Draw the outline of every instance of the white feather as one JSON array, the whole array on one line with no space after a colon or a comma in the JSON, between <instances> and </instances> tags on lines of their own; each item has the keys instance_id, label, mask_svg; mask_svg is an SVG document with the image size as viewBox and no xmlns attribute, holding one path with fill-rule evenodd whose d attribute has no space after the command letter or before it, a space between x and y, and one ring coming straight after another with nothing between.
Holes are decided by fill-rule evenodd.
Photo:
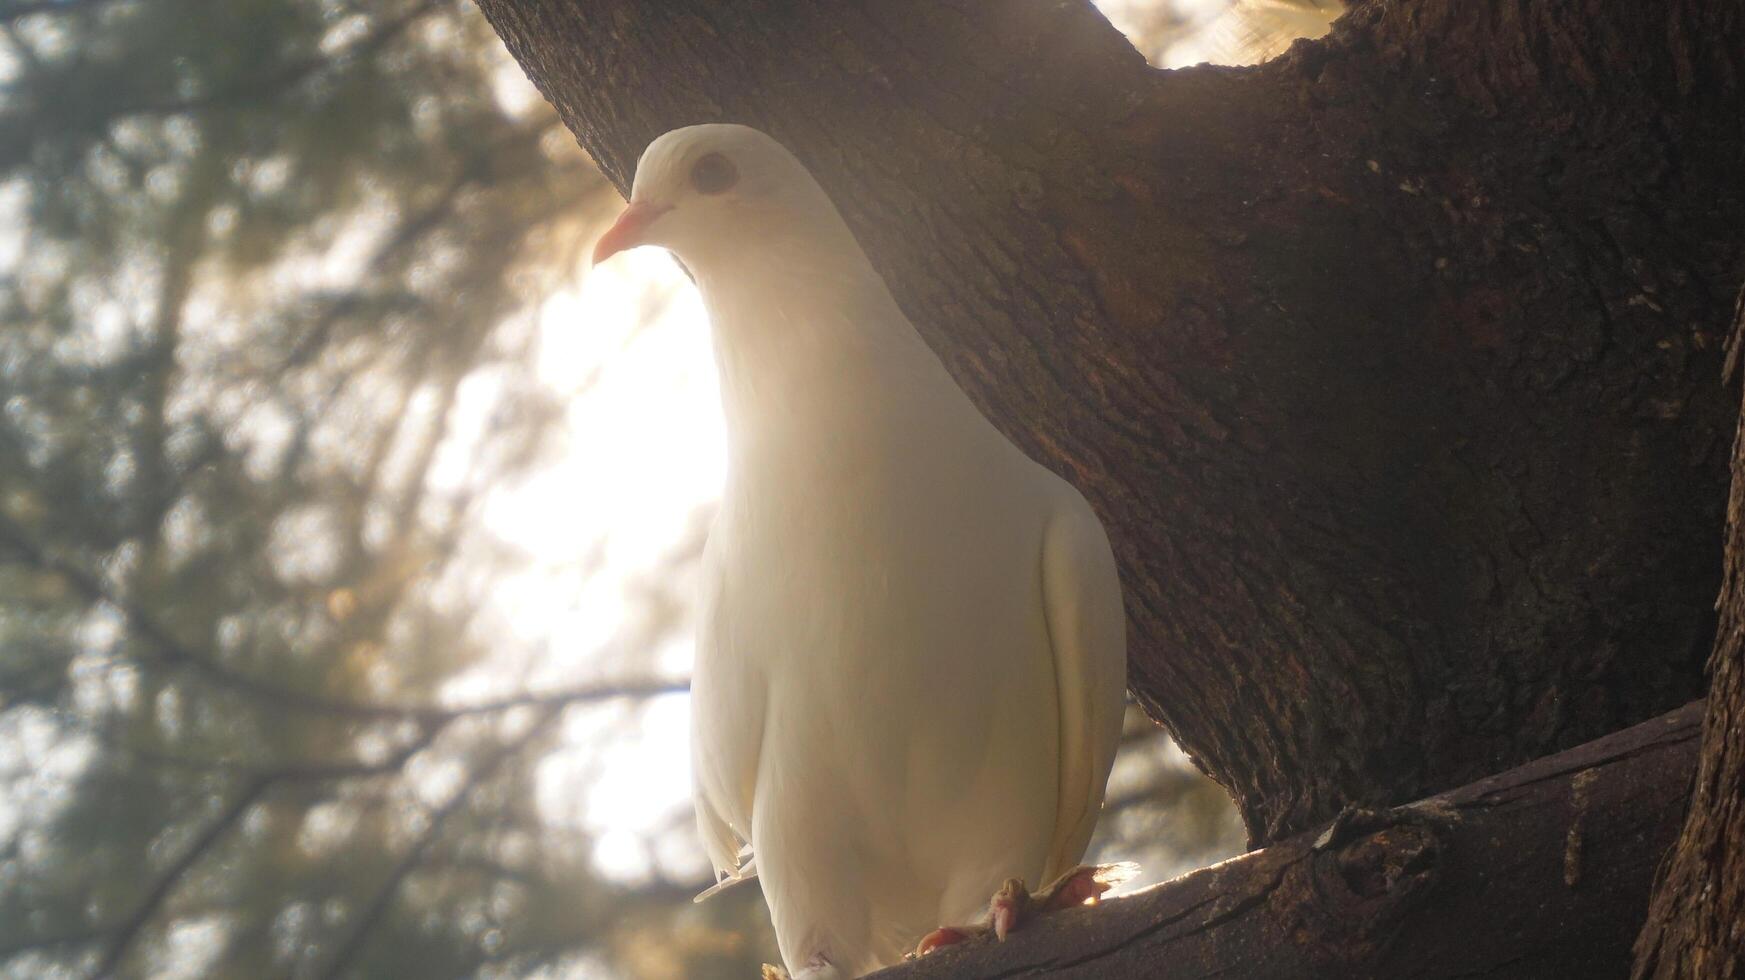
<instances>
[{"instance_id":1,"label":"white feather","mask_svg":"<svg viewBox=\"0 0 1745 980\"><path fill-rule=\"evenodd\" d=\"M777 143L745 127L701 126L671 132L650 146L639 166L632 201L672 208L647 228L646 241L671 248L694 274L711 317L729 432L730 473L707 549L692 702L697 823L723 887L751 876L740 845L750 843L786 963L858 974L894 962L936 924L971 922L1009 875L1039 886L1079 861L1095 822L1120 731L1124 680L1124 619L1115 564L1101 526L1077 490L1022 454L978 412L909 322L819 186ZM739 186L724 195L699 195L686 183L690 166L707 152L725 155L737 170Z\"/></svg>"}]
</instances>

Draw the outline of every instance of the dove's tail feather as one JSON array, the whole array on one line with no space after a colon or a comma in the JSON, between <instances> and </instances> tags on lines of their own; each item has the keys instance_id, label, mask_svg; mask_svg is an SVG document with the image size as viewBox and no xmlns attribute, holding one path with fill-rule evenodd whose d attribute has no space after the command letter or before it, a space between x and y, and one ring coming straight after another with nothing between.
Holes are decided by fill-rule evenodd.
<instances>
[{"instance_id":1,"label":"dove's tail feather","mask_svg":"<svg viewBox=\"0 0 1745 980\"><path fill-rule=\"evenodd\" d=\"M717 875L738 876L747 863L751 848L719 813L708 795L699 784L692 791L698 830Z\"/></svg>"},{"instance_id":2,"label":"dove's tail feather","mask_svg":"<svg viewBox=\"0 0 1745 980\"><path fill-rule=\"evenodd\" d=\"M736 871L723 877L714 884L693 897L693 903L700 903L718 894L757 877L754 858L748 858Z\"/></svg>"},{"instance_id":3,"label":"dove's tail feather","mask_svg":"<svg viewBox=\"0 0 1745 980\"><path fill-rule=\"evenodd\" d=\"M1106 891L1137 876L1140 870L1139 866L1131 861L1096 865L1079 865L1032 896L1046 912L1098 901Z\"/></svg>"},{"instance_id":4,"label":"dove's tail feather","mask_svg":"<svg viewBox=\"0 0 1745 980\"><path fill-rule=\"evenodd\" d=\"M843 980L842 972L822 957L815 957L796 974L791 974L783 967L770 964L763 964L761 970L761 980Z\"/></svg>"}]
</instances>

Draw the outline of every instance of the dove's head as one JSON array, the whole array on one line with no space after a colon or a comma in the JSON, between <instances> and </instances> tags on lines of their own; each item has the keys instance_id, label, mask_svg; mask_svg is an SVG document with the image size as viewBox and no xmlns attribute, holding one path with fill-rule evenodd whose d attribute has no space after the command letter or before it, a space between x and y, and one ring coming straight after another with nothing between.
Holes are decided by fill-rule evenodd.
<instances>
[{"instance_id":1,"label":"dove's head","mask_svg":"<svg viewBox=\"0 0 1745 980\"><path fill-rule=\"evenodd\" d=\"M629 206L596 245L592 259L596 265L617 252L644 244L666 247L698 274L748 252L788 244L804 249L832 244L849 233L833 205L805 167L783 145L756 129L732 124L703 124L672 130L653 141L642 154L636 170Z\"/></svg>"}]
</instances>

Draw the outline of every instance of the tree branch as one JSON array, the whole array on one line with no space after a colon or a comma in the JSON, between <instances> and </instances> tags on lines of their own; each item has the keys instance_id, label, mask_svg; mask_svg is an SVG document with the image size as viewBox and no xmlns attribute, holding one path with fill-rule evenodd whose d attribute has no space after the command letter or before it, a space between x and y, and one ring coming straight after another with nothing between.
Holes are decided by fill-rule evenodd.
<instances>
[{"instance_id":1,"label":"tree branch","mask_svg":"<svg viewBox=\"0 0 1745 980\"><path fill-rule=\"evenodd\" d=\"M1641 725L1411 805L1384 811L1348 810L1330 825L1102 906L1050 915L1003 943L973 942L876 974L882 980L1027 976L1119 978L1156 976L1164 963L1172 980L1218 975L1251 978L1302 977L1605 976L1617 972L1644 911L1655 866L1677 833L1697 749L1703 705L1697 702Z\"/></svg>"},{"instance_id":2,"label":"tree branch","mask_svg":"<svg viewBox=\"0 0 1745 980\"><path fill-rule=\"evenodd\" d=\"M384 915L407 877L419 866L440 835L446 822L462 808L473 790L493 775L509 759L522 750L562 714L561 706L551 705L520 734L496 748L470 772L465 780L447 800L429 816L429 825L396 864L363 911L320 975L330 980L341 975L364 946L369 934Z\"/></svg>"},{"instance_id":3,"label":"tree branch","mask_svg":"<svg viewBox=\"0 0 1745 980\"><path fill-rule=\"evenodd\" d=\"M126 954L133 941L161 906L181 879L242 817L261 798L274 782L273 777L261 776L250 780L230 804L155 881L143 899L113 933L93 974L93 979L111 976Z\"/></svg>"},{"instance_id":4,"label":"tree branch","mask_svg":"<svg viewBox=\"0 0 1745 980\"><path fill-rule=\"evenodd\" d=\"M0 21L9 24L25 17L41 13L62 14L90 11L114 4L118 0L14 0L0 8Z\"/></svg>"},{"instance_id":5,"label":"tree branch","mask_svg":"<svg viewBox=\"0 0 1745 980\"><path fill-rule=\"evenodd\" d=\"M105 933L97 928L42 938L25 939L0 947L0 962L32 952L94 943L104 938Z\"/></svg>"},{"instance_id":6,"label":"tree branch","mask_svg":"<svg viewBox=\"0 0 1745 980\"><path fill-rule=\"evenodd\" d=\"M1724 582L1716 605L1721 617L1709 663L1710 684L1701 751L1688 813L1679 841L1666 861L1636 945L1631 980L1677 980L1712 977L1745 978L1745 811L1745 428L1734 434ZM1735 303L1734 320L1726 348L1727 376L1734 379L1745 344L1745 288L1741 288Z\"/></svg>"},{"instance_id":7,"label":"tree branch","mask_svg":"<svg viewBox=\"0 0 1745 980\"><path fill-rule=\"evenodd\" d=\"M135 748L99 729L92 729L102 741L106 749L147 766L222 774L244 779L267 779L274 782L315 782L352 779L396 773L413 756L429 746L448 722L442 722L425 727L418 737L378 762L319 760L252 760L229 758L204 758Z\"/></svg>"},{"instance_id":8,"label":"tree branch","mask_svg":"<svg viewBox=\"0 0 1745 980\"><path fill-rule=\"evenodd\" d=\"M359 279L360 283L382 272L389 261L405 253L452 215L463 191L480 180L477 160L450 181L432 202L402 220L390 235L381 242L363 262ZM327 303L317 319L292 346L278 368L280 372L306 364L323 348L337 323L364 305L366 294L357 290L337 295Z\"/></svg>"},{"instance_id":9,"label":"tree branch","mask_svg":"<svg viewBox=\"0 0 1745 980\"><path fill-rule=\"evenodd\" d=\"M134 910L112 933L94 977L107 976L120 964L132 942L168 899L177 884L236 822L274 785L281 782L330 779L384 773L397 770L435 739L444 725L434 725L383 762L375 764L327 764L289 765L249 771L245 790L196 840L187 851L160 875Z\"/></svg>"},{"instance_id":10,"label":"tree branch","mask_svg":"<svg viewBox=\"0 0 1745 980\"><path fill-rule=\"evenodd\" d=\"M367 35L333 53L302 58L264 76L245 80L224 90L203 95L140 102L130 105L121 105L111 114L115 117L134 115L173 115L217 106L243 104L287 89L322 71L353 64L375 55L419 21L442 6L442 0L420 0L404 11L382 21Z\"/></svg>"},{"instance_id":11,"label":"tree branch","mask_svg":"<svg viewBox=\"0 0 1745 980\"><path fill-rule=\"evenodd\" d=\"M277 707L356 720L409 720L428 724L444 722L462 716L496 713L522 707L556 706L624 697L649 697L689 690L688 680L636 679L589 684L543 692L525 692L466 705L388 704L346 700L284 687L233 669L206 652L177 638L167 627L81 566L54 556L5 519L0 519L0 544L11 548L39 569L62 576L89 601L109 604L121 612L130 630L152 648L158 661L167 666L185 669L221 687L257 698Z\"/></svg>"}]
</instances>

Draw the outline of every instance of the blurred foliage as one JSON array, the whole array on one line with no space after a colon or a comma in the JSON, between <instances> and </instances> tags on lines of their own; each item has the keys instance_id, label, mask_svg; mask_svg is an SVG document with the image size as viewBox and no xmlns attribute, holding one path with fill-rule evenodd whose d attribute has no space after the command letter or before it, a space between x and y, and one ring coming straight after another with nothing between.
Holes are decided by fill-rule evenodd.
<instances>
[{"instance_id":1,"label":"blurred foliage","mask_svg":"<svg viewBox=\"0 0 1745 980\"><path fill-rule=\"evenodd\" d=\"M746 977L775 953L755 887L693 907L701 854L626 882L601 873L585 831L555 824L537 802L540 765L563 752L590 766L600 734L634 731L651 696L674 689L633 655L591 684L526 686L540 647L514 648L486 614L493 583L527 559L476 530L484 495L549 463L564 405L533 369L540 301L574 277L582 249L617 200L549 110L527 90L481 17L460 0L0 0L0 976L529 976ZM1241 838L1226 798L1135 715L1095 854L1144 860L1153 880L1234 852ZM614 649L647 651L684 626L693 533ZM685 813L650 831L698 851ZM455 682L483 673L508 685L462 699ZM587 555L562 574L588 575Z\"/></svg>"}]
</instances>

